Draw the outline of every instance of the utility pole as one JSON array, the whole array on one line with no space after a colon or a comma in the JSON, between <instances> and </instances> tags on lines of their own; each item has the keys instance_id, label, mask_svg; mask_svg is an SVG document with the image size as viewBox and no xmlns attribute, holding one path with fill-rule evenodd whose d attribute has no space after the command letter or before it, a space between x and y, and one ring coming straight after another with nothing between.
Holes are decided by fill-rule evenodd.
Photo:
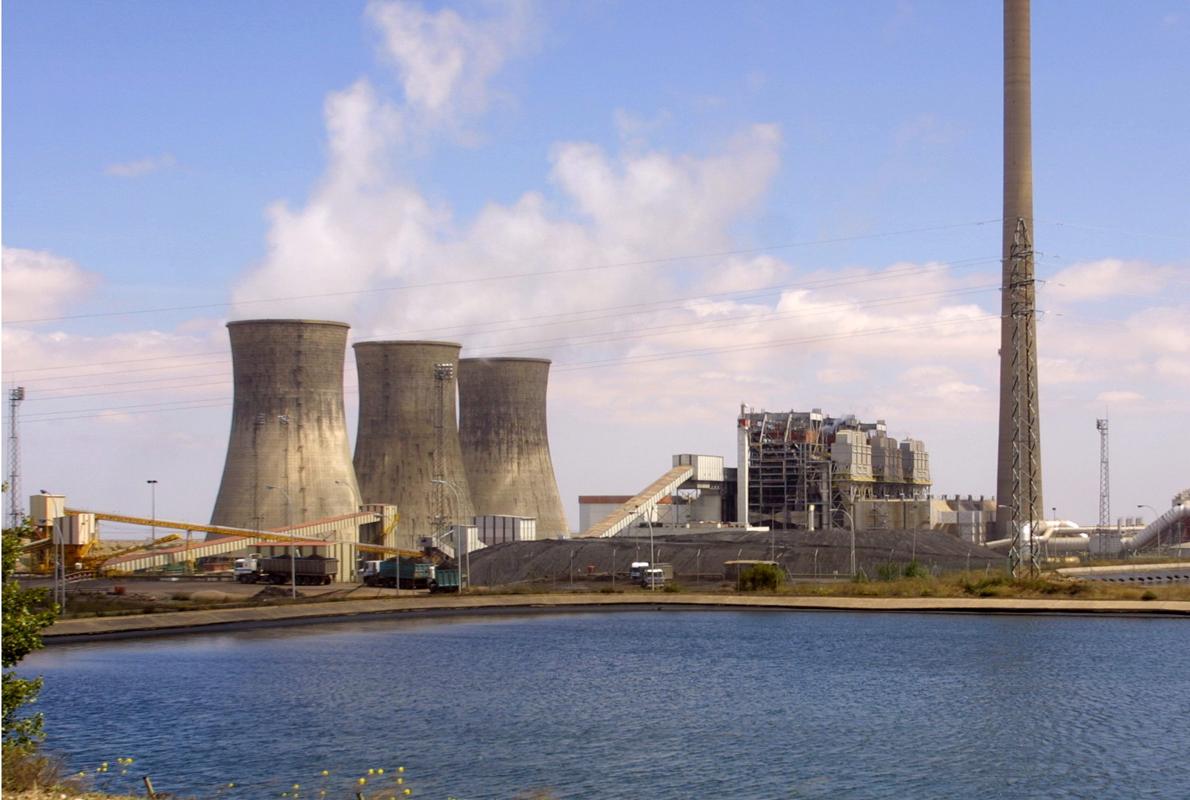
<instances>
[{"instance_id":1,"label":"utility pole","mask_svg":"<svg viewBox=\"0 0 1190 800\"><path fill-rule=\"evenodd\" d=\"M10 391L9 399L10 405L10 424L8 457L10 469L8 482L9 494L9 526L13 528L19 527L23 519L23 504L21 500L19 431L17 420L20 403L25 399L25 387L16 387Z\"/></svg>"},{"instance_id":2,"label":"utility pole","mask_svg":"<svg viewBox=\"0 0 1190 800\"><path fill-rule=\"evenodd\" d=\"M158 481L154 479L150 479L145 482L150 486L151 494L151 518L153 522L153 525L151 529L151 539L152 543L156 544L156 530L155 521L156 517L155 506L155 491Z\"/></svg>"},{"instance_id":3,"label":"utility pole","mask_svg":"<svg viewBox=\"0 0 1190 800\"><path fill-rule=\"evenodd\" d=\"M432 468L433 472L432 481L434 488L435 527L441 537L447 531L445 457L445 416L447 405L447 390L451 388L454 375L454 364L447 362L434 364L434 375L438 389L438 401L434 410L435 446Z\"/></svg>"}]
</instances>

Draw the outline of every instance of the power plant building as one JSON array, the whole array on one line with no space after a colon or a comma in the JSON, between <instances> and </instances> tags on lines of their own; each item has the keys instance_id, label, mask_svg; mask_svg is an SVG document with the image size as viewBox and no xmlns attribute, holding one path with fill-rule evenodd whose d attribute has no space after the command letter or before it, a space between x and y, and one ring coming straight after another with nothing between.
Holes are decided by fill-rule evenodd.
<instances>
[{"instance_id":1,"label":"power plant building","mask_svg":"<svg viewBox=\"0 0 1190 800\"><path fill-rule=\"evenodd\" d=\"M373 341L354 344L359 381L359 420L354 462L364 502L396 504L400 515L399 546L418 547L423 537L434 537L453 524L472 524L475 513L460 445L456 414L456 380L461 345L453 342L423 341Z\"/></svg>"},{"instance_id":2,"label":"power plant building","mask_svg":"<svg viewBox=\"0 0 1190 800\"><path fill-rule=\"evenodd\" d=\"M234 398L228 448L221 482L211 519L213 525L258 530L271 529L359 511L360 495L350 455L343 401L343 374L348 325L340 322L287 319L265 319L228 322L233 364Z\"/></svg>"},{"instance_id":3,"label":"power plant building","mask_svg":"<svg viewBox=\"0 0 1190 800\"><path fill-rule=\"evenodd\" d=\"M569 530L558 488L549 446L547 419L547 392L550 360L535 358L467 358L459 361L459 441L475 511L478 515L536 518L536 538L555 538L567 535Z\"/></svg>"},{"instance_id":4,"label":"power plant building","mask_svg":"<svg viewBox=\"0 0 1190 800\"><path fill-rule=\"evenodd\" d=\"M844 524L845 514L854 513L858 499L921 500L928 498L931 485L928 454L922 441L910 439L901 442L887 435L885 421L863 422L850 415L834 419L820 410L777 412L752 410L744 406L737 421L739 466L736 476L737 519L745 525L811 529Z\"/></svg>"}]
</instances>

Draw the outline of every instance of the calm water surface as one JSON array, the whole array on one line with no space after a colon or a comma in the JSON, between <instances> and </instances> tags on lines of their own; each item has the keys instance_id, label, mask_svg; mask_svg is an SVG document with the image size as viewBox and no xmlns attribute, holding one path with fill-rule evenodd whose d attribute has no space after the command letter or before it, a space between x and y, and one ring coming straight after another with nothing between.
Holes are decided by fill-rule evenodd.
<instances>
[{"instance_id":1,"label":"calm water surface","mask_svg":"<svg viewBox=\"0 0 1190 800\"><path fill-rule=\"evenodd\" d=\"M184 796L243 798L276 798L299 782L301 798L352 797L347 782L383 766L368 786L377 789L402 764L414 797L507 798L539 788L562 798L1189 798L1190 786L1190 623L1180 620L770 612L690 612L582 613L578 614L347 623L97 644L56 646L27 659L21 672L46 676L41 702L50 744L76 770L111 762L99 785L132 787L141 774L151 774L158 789ZM115 759L136 757L128 777L118 777Z\"/></svg>"}]
</instances>

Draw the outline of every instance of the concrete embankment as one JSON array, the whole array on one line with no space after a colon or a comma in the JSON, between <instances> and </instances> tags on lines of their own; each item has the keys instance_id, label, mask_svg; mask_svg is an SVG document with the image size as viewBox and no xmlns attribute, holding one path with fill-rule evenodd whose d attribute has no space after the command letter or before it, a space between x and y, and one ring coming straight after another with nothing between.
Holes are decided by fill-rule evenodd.
<instances>
[{"instance_id":1,"label":"concrete embankment","mask_svg":"<svg viewBox=\"0 0 1190 800\"><path fill-rule=\"evenodd\" d=\"M636 610L724 609L854 611L876 612L1136 615L1190 618L1190 601L1067 600L1063 599L810 597L697 594L641 594L524 594L394 598L162 613L115 617L101 617L58 621L43 634L46 644L115 638L126 638L302 624L346 620L452 615Z\"/></svg>"}]
</instances>

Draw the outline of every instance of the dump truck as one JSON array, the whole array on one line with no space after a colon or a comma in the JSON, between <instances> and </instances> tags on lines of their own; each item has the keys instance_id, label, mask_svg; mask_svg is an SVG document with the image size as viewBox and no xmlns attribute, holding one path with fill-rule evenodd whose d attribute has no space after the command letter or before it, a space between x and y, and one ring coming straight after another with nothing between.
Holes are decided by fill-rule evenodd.
<instances>
[{"instance_id":1,"label":"dump truck","mask_svg":"<svg viewBox=\"0 0 1190 800\"><path fill-rule=\"evenodd\" d=\"M435 578L436 569L433 563L395 557L384 560L365 561L361 575L366 586L397 587L399 572L399 585L401 589L429 589Z\"/></svg>"},{"instance_id":2,"label":"dump truck","mask_svg":"<svg viewBox=\"0 0 1190 800\"><path fill-rule=\"evenodd\" d=\"M429 586L431 593L436 593L459 592L460 588L460 576L458 567L450 568L443 568L439 567L436 571L435 577Z\"/></svg>"},{"instance_id":3,"label":"dump truck","mask_svg":"<svg viewBox=\"0 0 1190 800\"><path fill-rule=\"evenodd\" d=\"M296 577L296 585L329 585L338 571L338 559L319 556L310 556L291 558L287 556L273 557L261 557L258 553L248 557L235 559L233 571L236 581L243 583L262 583L283 584L290 583L292 578Z\"/></svg>"}]
</instances>

